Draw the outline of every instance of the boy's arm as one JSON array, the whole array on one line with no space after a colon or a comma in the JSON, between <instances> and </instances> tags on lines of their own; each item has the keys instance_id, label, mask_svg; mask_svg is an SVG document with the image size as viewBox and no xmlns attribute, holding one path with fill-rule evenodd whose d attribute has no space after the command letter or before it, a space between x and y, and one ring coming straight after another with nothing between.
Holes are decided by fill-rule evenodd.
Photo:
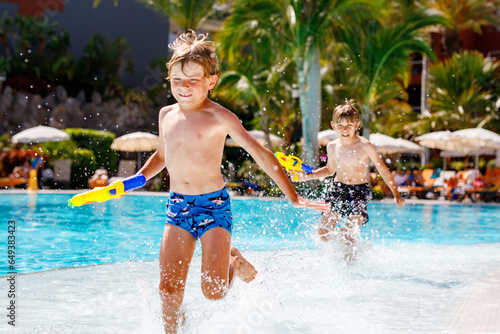
<instances>
[{"instance_id":1,"label":"boy's arm","mask_svg":"<svg viewBox=\"0 0 500 334\"><path fill-rule=\"evenodd\" d=\"M160 172L165 168L165 162L164 151L165 153L162 129L162 121L167 111L167 107L165 107L160 110L159 117L159 134L158 145L157 149L146 162L138 172L143 174L146 178L146 181L150 179Z\"/></svg>"},{"instance_id":2,"label":"boy's arm","mask_svg":"<svg viewBox=\"0 0 500 334\"><path fill-rule=\"evenodd\" d=\"M335 166L334 159L330 157L334 156L333 155L333 145L328 144L327 149L327 153L328 159L327 164L328 165L316 170L309 174L301 173L297 173L299 177L297 181L307 181L315 179L324 178L325 178L334 174L335 172Z\"/></svg>"},{"instance_id":3,"label":"boy's arm","mask_svg":"<svg viewBox=\"0 0 500 334\"><path fill-rule=\"evenodd\" d=\"M324 178L329 177L327 176L333 175L332 171L331 173L328 166L325 166L321 168L313 171L313 172L309 174L301 173L297 173L298 175L298 180L296 181L307 181L315 179Z\"/></svg>"},{"instance_id":4,"label":"boy's arm","mask_svg":"<svg viewBox=\"0 0 500 334\"><path fill-rule=\"evenodd\" d=\"M243 148L250 154L261 168L272 178L295 207L304 207L311 208L327 212L331 206L323 202L311 202L299 196L293 187L280 164L272 152L263 146L253 137L245 129L236 115L224 109L223 122L227 133Z\"/></svg>"},{"instance_id":5,"label":"boy's arm","mask_svg":"<svg viewBox=\"0 0 500 334\"><path fill-rule=\"evenodd\" d=\"M374 146L370 143L368 143L365 148L365 151L381 176L393 194L396 202L399 207L403 206L405 201L404 200L399 193L390 171L383 161L380 157Z\"/></svg>"},{"instance_id":6,"label":"boy's arm","mask_svg":"<svg viewBox=\"0 0 500 334\"><path fill-rule=\"evenodd\" d=\"M142 167L137 173L141 173L146 177L146 181L150 179L160 172L165 168L165 161L163 155L159 152L161 152L159 146L158 149L155 153L154 152L151 156Z\"/></svg>"}]
</instances>

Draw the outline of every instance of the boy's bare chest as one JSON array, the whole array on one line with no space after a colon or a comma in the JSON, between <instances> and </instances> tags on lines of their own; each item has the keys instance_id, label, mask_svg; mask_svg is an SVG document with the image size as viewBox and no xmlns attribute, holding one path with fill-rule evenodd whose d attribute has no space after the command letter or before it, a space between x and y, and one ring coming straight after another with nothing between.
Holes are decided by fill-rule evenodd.
<instances>
[{"instance_id":1,"label":"boy's bare chest","mask_svg":"<svg viewBox=\"0 0 500 334\"><path fill-rule=\"evenodd\" d=\"M193 144L199 142L210 140L212 138L217 126L213 119L209 117L185 117L182 115L172 115L172 117L165 117L162 126L164 137L167 144L172 144L176 145L183 144Z\"/></svg>"},{"instance_id":2,"label":"boy's bare chest","mask_svg":"<svg viewBox=\"0 0 500 334\"><path fill-rule=\"evenodd\" d=\"M363 147L354 146L348 148L344 147L340 147L335 149L335 154L334 154L337 166L343 169L359 168L365 166L368 158L362 148Z\"/></svg>"}]
</instances>

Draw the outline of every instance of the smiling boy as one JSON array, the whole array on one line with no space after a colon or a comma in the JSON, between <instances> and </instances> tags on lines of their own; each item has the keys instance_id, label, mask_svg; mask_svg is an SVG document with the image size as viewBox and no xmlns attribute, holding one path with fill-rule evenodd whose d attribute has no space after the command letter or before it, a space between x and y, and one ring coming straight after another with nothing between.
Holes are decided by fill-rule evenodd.
<instances>
[{"instance_id":1,"label":"smiling boy","mask_svg":"<svg viewBox=\"0 0 500 334\"><path fill-rule=\"evenodd\" d=\"M340 229L340 234L345 245L352 250L355 246L355 238L359 233L361 226L368 222L368 216L367 203L371 200L372 195L368 180L369 160L373 163L393 194L396 204L401 208L404 204L404 200L400 195L389 170L378 154L375 148L367 139L355 134L360 125L359 118L359 112L355 106L353 100L347 102L338 106L334 110L331 124L333 129L337 132L339 138L327 144L328 165L309 174L299 174L299 181L305 181L319 178L323 178L333 175L326 201L331 203L331 212L323 213L319 226L318 234L324 242L331 239L336 226L342 219L346 219L346 224Z\"/></svg>"},{"instance_id":2,"label":"smiling boy","mask_svg":"<svg viewBox=\"0 0 500 334\"><path fill-rule=\"evenodd\" d=\"M251 282L258 272L251 263L246 260L236 248L231 246L232 221L231 202L221 172L221 162L226 138L228 134L252 156L262 169L272 178L295 207L304 207L327 211L327 203L312 203L298 195L272 152L265 148L249 134L235 114L208 98L218 79L218 64L214 43L206 40L207 35L199 35L191 30L180 35L170 47L175 50L168 64L171 92L178 103L161 108L159 115L159 141L157 150L148 160L139 172L149 179L166 167L170 176L170 193L166 210L167 216L159 255L160 275L160 289L166 333L176 333L182 317L180 310L183 299L187 277L198 238L201 242L202 250L201 268L202 272L201 288L205 297L211 300L219 300L225 296L235 276L246 282Z\"/></svg>"}]
</instances>

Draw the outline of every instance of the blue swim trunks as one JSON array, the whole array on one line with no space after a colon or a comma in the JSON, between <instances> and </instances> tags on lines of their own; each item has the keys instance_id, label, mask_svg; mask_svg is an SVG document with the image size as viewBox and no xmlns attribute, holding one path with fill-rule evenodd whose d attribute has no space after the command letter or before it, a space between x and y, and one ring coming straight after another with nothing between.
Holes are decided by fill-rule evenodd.
<instances>
[{"instance_id":1,"label":"blue swim trunks","mask_svg":"<svg viewBox=\"0 0 500 334\"><path fill-rule=\"evenodd\" d=\"M166 207L166 215L167 213L166 223L177 226L189 232L196 239L200 238L204 233L213 228L220 227L225 228L230 234L232 231L232 221L231 202L227 188L221 190L201 195L185 195L176 193L171 191Z\"/></svg>"}]
</instances>

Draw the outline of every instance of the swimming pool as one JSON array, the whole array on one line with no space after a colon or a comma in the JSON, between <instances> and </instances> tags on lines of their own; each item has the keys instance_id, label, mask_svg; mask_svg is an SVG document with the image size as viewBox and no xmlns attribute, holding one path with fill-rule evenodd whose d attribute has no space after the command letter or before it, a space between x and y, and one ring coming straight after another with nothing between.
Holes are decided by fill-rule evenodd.
<instances>
[{"instance_id":1,"label":"swimming pool","mask_svg":"<svg viewBox=\"0 0 500 334\"><path fill-rule=\"evenodd\" d=\"M36 194L16 193L12 194L0 194L0 210L3 221L16 221L16 247L18 251L16 264L18 273L28 273L52 269L115 262L157 259L164 225L165 198L161 196L128 195L119 201L112 201L72 208L66 206L71 194ZM500 242L499 207L474 205L467 206L447 205L407 205L401 210L391 204L371 203L369 207L370 222L362 228L363 236L377 243L405 242L435 244L467 244L489 242ZM287 201L248 199L242 200L234 199L232 203L235 223L232 243L243 250L262 251L285 249L312 249L318 247L314 238L320 213L310 210L292 208ZM9 270L4 262L0 272L3 276ZM2 251L6 248L6 238L3 238Z\"/></svg>"},{"instance_id":2,"label":"swimming pool","mask_svg":"<svg viewBox=\"0 0 500 334\"><path fill-rule=\"evenodd\" d=\"M252 284L236 283L228 297L219 303L204 300L199 287L200 258L198 249L188 278L185 302L188 320L183 333L399 333L446 332L443 325L451 315L456 301L469 287L491 271L500 268L500 207L491 205L411 204L399 209L394 204L374 203L369 204L370 222L363 227L364 250L354 265L347 266L335 246L319 243L315 237L319 212L291 208L288 202L279 200L235 199L233 205L235 224L233 242L257 268L260 273ZM165 198L161 196L129 195L120 200L69 209L66 201L73 195L57 193L32 195L24 193L1 193L0 198L0 214L5 222L13 219L16 223L16 272L32 274L17 276L20 295L19 327L27 332L80 333L94 332L161 333L157 292L158 278L158 253L163 229ZM0 254L6 254L7 229L4 227ZM1 268L2 276L9 270L4 259Z\"/></svg>"}]
</instances>

